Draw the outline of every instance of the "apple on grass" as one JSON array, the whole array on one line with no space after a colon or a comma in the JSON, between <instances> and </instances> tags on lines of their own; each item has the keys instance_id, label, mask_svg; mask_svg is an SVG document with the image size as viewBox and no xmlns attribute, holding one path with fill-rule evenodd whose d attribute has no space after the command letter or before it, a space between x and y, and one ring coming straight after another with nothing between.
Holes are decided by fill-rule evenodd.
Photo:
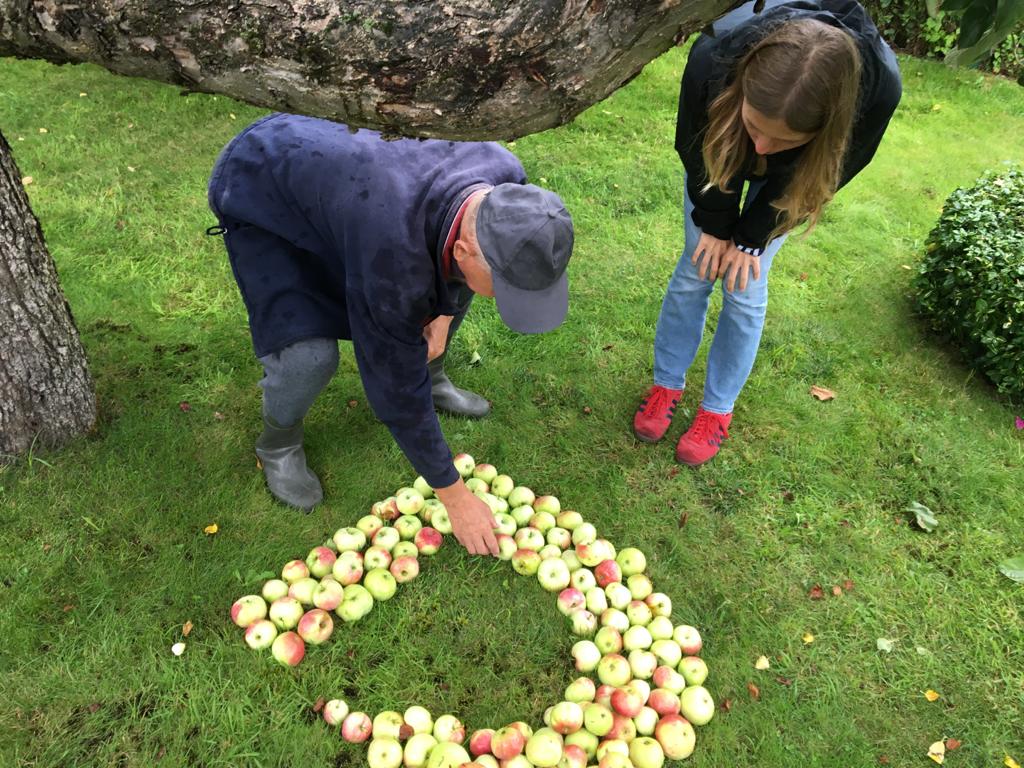
<instances>
[{"instance_id":1,"label":"apple on grass","mask_svg":"<svg viewBox=\"0 0 1024 768\"><path fill-rule=\"evenodd\" d=\"M496 524L495 533L513 536L518 528L513 517L508 514L499 513L494 515L494 519Z\"/></svg>"},{"instance_id":2,"label":"apple on grass","mask_svg":"<svg viewBox=\"0 0 1024 768\"><path fill-rule=\"evenodd\" d=\"M484 481L478 478L472 477L465 480L466 488L483 500L483 497L489 493L489 485Z\"/></svg>"},{"instance_id":3,"label":"apple on grass","mask_svg":"<svg viewBox=\"0 0 1024 768\"><path fill-rule=\"evenodd\" d=\"M639 694L633 689L625 687L621 687L614 690L611 697L611 705L614 712L625 717L632 718L636 716L643 709L644 703Z\"/></svg>"},{"instance_id":4,"label":"apple on grass","mask_svg":"<svg viewBox=\"0 0 1024 768\"><path fill-rule=\"evenodd\" d=\"M550 726L557 734L568 735L580 729L583 725L583 711L578 702L562 701L554 706L551 711Z\"/></svg>"},{"instance_id":5,"label":"apple on grass","mask_svg":"<svg viewBox=\"0 0 1024 768\"><path fill-rule=\"evenodd\" d=\"M641 710L633 719L634 725L638 734L644 736L650 736L654 735L659 720L659 716L657 712L649 706L645 706Z\"/></svg>"},{"instance_id":6,"label":"apple on grass","mask_svg":"<svg viewBox=\"0 0 1024 768\"><path fill-rule=\"evenodd\" d=\"M509 475L503 474L499 474L490 482L491 492L500 498L507 499L514 488L514 481Z\"/></svg>"},{"instance_id":7,"label":"apple on grass","mask_svg":"<svg viewBox=\"0 0 1024 768\"><path fill-rule=\"evenodd\" d=\"M630 651L628 659L630 668L634 677L646 680L650 679L658 665L658 659L652 652L640 649Z\"/></svg>"},{"instance_id":8,"label":"apple on grass","mask_svg":"<svg viewBox=\"0 0 1024 768\"><path fill-rule=\"evenodd\" d=\"M421 554L428 556L435 554L440 548L443 542L443 538L440 532L434 528L429 526L424 526L417 531L413 540L418 549Z\"/></svg>"},{"instance_id":9,"label":"apple on grass","mask_svg":"<svg viewBox=\"0 0 1024 768\"><path fill-rule=\"evenodd\" d=\"M461 745L451 742L441 741L430 751L426 768L460 768L465 764L470 762L469 754Z\"/></svg>"},{"instance_id":10,"label":"apple on grass","mask_svg":"<svg viewBox=\"0 0 1024 768\"><path fill-rule=\"evenodd\" d=\"M323 577L330 573L334 562L337 556L333 550L325 546L320 546L312 549L308 554L305 562L310 573L313 577L318 579Z\"/></svg>"},{"instance_id":11,"label":"apple on grass","mask_svg":"<svg viewBox=\"0 0 1024 768\"><path fill-rule=\"evenodd\" d=\"M476 465L473 471L472 476L481 480L486 483L491 484L495 480L498 475L497 468L492 464L484 462Z\"/></svg>"},{"instance_id":12,"label":"apple on grass","mask_svg":"<svg viewBox=\"0 0 1024 768\"><path fill-rule=\"evenodd\" d=\"M627 743L637 736L633 719L613 712L613 719L614 721L612 729L608 734L608 738L613 739L621 740Z\"/></svg>"},{"instance_id":13,"label":"apple on grass","mask_svg":"<svg viewBox=\"0 0 1024 768\"><path fill-rule=\"evenodd\" d=\"M665 761L665 755L659 742L655 738L641 736L633 740L630 744L630 759L636 768L662 768Z\"/></svg>"},{"instance_id":14,"label":"apple on grass","mask_svg":"<svg viewBox=\"0 0 1024 768\"><path fill-rule=\"evenodd\" d=\"M584 748L578 745L563 744L563 749L562 758L558 765L558 768L587 768L587 761L588 757Z\"/></svg>"},{"instance_id":15,"label":"apple on grass","mask_svg":"<svg viewBox=\"0 0 1024 768\"><path fill-rule=\"evenodd\" d=\"M567 686L565 693L565 700L579 704L593 701L596 694L596 686L593 680L588 677L579 677Z\"/></svg>"},{"instance_id":16,"label":"apple on grass","mask_svg":"<svg viewBox=\"0 0 1024 768\"><path fill-rule=\"evenodd\" d=\"M406 516L416 516L423 508L425 501L424 495L414 488L406 487L395 493L395 503L401 515Z\"/></svg>"},{"instance_id":17,"label":"apple on grass","mask_svg":"<svg viewBox=\"0 0 1024 768\"><path fill-rule=\"evenodd\" d=\"M543 535L538 529L528 526L518 530L513 537L520 549L526 549L538 551L545 546L545 540Z\"/></svg>"},{"instance_id":18,"label":"apple on grass","mask_svg":"<svg viewBox=\"0 0 1024 768\"><path fill-rule=\"evenodd\" d=\"M591 569L586 568L579 562L574 550L568 550L562 554L562 559L566 561L570 569L571 575L570 584L585 594L591 590L596 588L596 580ZM576 568L573 567L573 560L576 560Z\"/></svg>"},{"instance_id":19,"label":"apple on grass","mask_svg":"<svg viewBox=\"0 0 1024 768\"><path fill-rule=\"evenodd\" d=\"M662 665L655 669L652 679L653 684L657 687L668 690L678 695L686 687L686 681L683 675L674 668Z\"/></svg>"},{"instance_id":20,"label":"apple on grass","mask_svg":"<svg viewBox=\"0 0 1024 768\"><path fill-rule=\"evenodd\" d=\"M645 574L635 574L626 578L626 586L630 591L632 599L640 600L644 600L653 593L653 584L650 578Z\"/></svg>"},{"instance_id":21,"label":"apple on grass","mask_svg":"<svg viewBox=\"0 0 1024 768\"><path fill-rule=\"evenodd\" d=\"M535 513L529 522L530 526L538 529L546 537L547 533L556 527L556 519L550 512L535 512Z\"/></svg>"},{"instance_id":22,"label":"apple on grass","mask_svg":"<svg viewBox=\"0 0 1024 768\"><path fill-rule=\"evenodd\" d=\"M378 517L383 521L390 521L398 517L400 513L395 502L395 497L392 496L384 500L375 503L371 509L371 514Z\"/></svg>"},{"instance_id":23,"label":"apple on grass","mask_svg":"<svg viewBox=\"0 0 1024 768\"><path fill-rule=\"evenodd\" d=\"M501 533L497 533L496 539L499 549L498 559L505 561L510 561L517 550L518 546L515 542L512 536Z\"/></svg>"},{"instance_id":24,"label":"apple on grass","mask_svg":"<svg viewBox=\"0 0 1024 768\"><path fill-rule=\"evenodd\" d=\"M342 723L349 713L349 706L344 700L338 699L332 699L325 704L322 713L323 718L328 725L335 727L340 727Z\"/></svg>"},{"instance_id":25,"label":"apple on grass","mask_svg":"<svg viewBox=\"0 0 1024 768\"><path fill-rule=\"evenodd\" d=\"M608 604L607 597L603 589L594 585L593 587L585 591L587 603L587 609L596 615L601 615L609 608Z\"/></svg>"},{"instance_id":26,"label":"apple on grass","mask_svg":"<svg viewBox=\"0 0 1024 768\"><path fill-rule=\"evenodd\" d=\"M638 549L633 547L628 547L621 550L615 558L621 569L623 577L627 577L642 573L646 568L647 562L644 553Z\"/></svg>"},{"instance_id":27,"label":"apple on grass","mask_svg":"<svg viewBox=\"0 0 1024 768\"><path fill-rule=\"evenodd\" d=\"M698 685L685 688L679 696L680 706L680 713L692 724L698 726L704 725L711 720L715 712L715 705L710 693L703 687Z\"/></svg>"},{"instance_id":28,"label":"apple on grass","mask_svg":"<svg viewBox=\"0 0 1024 768\"><path fill-rule=\"evenodd\" d=\"M624 687L635 692L640 698L642 703L646 706L652 689L650 684L647 680L634 678Z\"/></svg>"},{"instance_id":29,"label":"apple on grass","mask_svg":"<svg viewBox=\"0 0 1024 768\"><path fill-rule=\"evenodd\" d=\"M414 734L432 734L433 726L433 719L429 711L422 706L414 705L406 709L403 715L404 723L409 726Z\"/></svg>"},{"instance_id":30,"label":"apple on grass","mask_svg":"<svg viewBox=\"0 0 1024 768\"><path fill-rule=\"evenodd\" d=\"M437 718L434 724L433 733L434 737L441 743L448 742L460 744L465 740L466 734L465 728L461 721L453 715L449 714L444 714Z\"/></svg>"},{"instance_id":31,"label":"apple on grass","mask_svg":"<svg viewBox=\"0 0 1024 768\"><path fill-rule=\"evenodd\" d=\"M393 560L393 557L389 548L373 545L366 550L363 556L363 567L366 571L383 568L388 568Z\"/></svg>"},{"instance_id":32,"label":"apple on grass","mask_svg":"<svg viewBox=\"0 0 1024 768\"><path fill-rule=\"evenodd\" d=\"M537 513L548 513L553 517L561 512L561 505L559 499L552 495L543 495L535 499L532 505Z\"/></svg>"},{"instance_id":33,"label":"apple on grass","mask_svg":"<svg viewBox=\"0 0 1024 768\"><path fill-rule=\"evenodd\" d=\"M706 664L700 657L694 656L687 656L682 658L677 667L678 672L680 672L685 680L686 685L703 685L708 675L708 669Z\"/></svg>"},{"instance_id":34,"label":"apple on grass","mask_svg":"<svg viewBox=\"0 0 1024 768\"><path fill-rule=\"evenodd\" d=\"M614 713L607 707L598 703L590 703L583 708L584 716L584 726L587 731L600 738L606 735L612 728L614 724Z\"/></svg>"},{"instance_id":35,"label":"apple on grass","mask_svg":"<svg viewBox=\"0 0 1024 768\"><path fill-rule=\"evenodd\" d=\"M594 758L599 742L599 738L584 727L574 733L565 737L564 742L566 752L571 747L578 747L584 752L586 759Z\"/></svg>"},{"instance_id":36,"label":"apple on grass","mask_svg":"<svg viewBox=\"0 0 1024 768\"><path fill-rule=\"evenodd\" d=\"M593 613L584 609L580 609L573 612L570 617L572 632L578 636L587 637L593 634L597 627L597 619Z\"/></svg>"},{"instance_id":37,"label":"apple on grass","mask_svg":"<svg viewBox=\"0 0 1024 768\"><path fill-rule=\"evenodd\" d=\"M594 573L598 586L604 588L613 583L617 583L621 582L621 570L618 564L615 560L607 559L597 564L594 568Z\"/></svg>"},{"instance_id":38,"label":"apple on grass","mask_svg":"<svg viewBox=\"0 0 1024 768\"><path fill-rule=\"evenodd\" d=\"M571 576L568 567L560 557L543 560L538 567L537 577L542 587L549 592L560 592L569 586ZM579 597L584 598L580 592Z\"/></svg>"},{"instance_id":39,"label":"apple on grass","mask_svg":"<svg viewBox=\"0 0 1024 768\"><path fill-rule=\"evenodd\" d=\"M230 610L231 619L239 627L246 628L267 616L268 605L261 595L246 595L235 601Z\"/></svg>"},{"instance_id":40,"label":"apple on grass","mask_svg":"<svg viewBox=\"0 0 1024 768\"><path fill-rule=\"evenodd\" d=\"M660 664L673 667L678 667L683 657L682 652L675 640L667 639L662 640L655 640L652 644L650 649L658 658Z\"/></svg>"},{"instance_id":41,"label":"apple on grass","mask_svg":"<svg viewBox=\"0 0 1024 768\"><path fill-rule=\"evenodd\" d=\"M650 648L653 642L650 632L643 626L630 626L623 634L623 646L626 651L641 650L646 650Z\"/></svg>"},{"instance_id":42,"label":"apple on grass","mask_svg":"<svg viewBox=\"0 0 1024 768\"><path fill-rule=\"evenodd\" d=\"M295 628L304 612L302 605L297 599L289 596L274 601L269 608L269 618L279 631L287 631Z\"/></svg>"},{"instance_id":43,"label":"apple on grass","mask_svg":"<svg viewBox=\"0 0 1024 768\"><path fill-rule=\"evenodd\" d=\"M395 578L386 568L377 568L369 570L364 578L363 583L364 586L369 592L375 601L385 601L391 599L395 594L397 587L397 583Z\"/></svg>"},{"instance_id":44,"label":"apple on grass","mask_svg":"<svg viewBox=\"0 0 1024 768\"><path fill-rule=\"evenodd\" d=\"M632 600L626 607L625 611L632 625L647 627L654 617L650 608L645 602L638 600Z\"/></svg>"},{"instance_id":45,"label":"apple on grass","mask_svg":"<svg viewBox=\"0 0 1024 768\"><path fill-rule=\"evenodd\" d=\"M291 631L287 631L277 636L272 642L272 656L280 663L287 666L295 666L301 662L305 653L305 645L299 635Z\"/></svg>"},{"instance_id":46,"label":"apple on grass","mask_svg":"<svg viewBox=\"0 0 1024 768\"><path fill-rule=\"evenodd\" d=\"M538 552L542 560L553 559L561 560L561 555L562 551L556 545L544 545Z\"/></svg>"},{"instance_id":47,"label":"apple on grass","mask_svg":"<svg viewBox=\"0 0 1024 768\"><path fill-rule=\"evenodd\" d=\"M562 589L557 598L557 605L559 612L566 616L570 615L575 611L586 607L586 599L582 592L572 587Z\"/></svg>"},{"instance_id":48,"label":"apple on grass","mask_svg":"<svg viewBox=\"0 0 1024 768\"><path fill-rule=\"evenodd\" d=\"M374 733L374 739L370 742L367 753L367 761L369 768L401 768L403 761L403 748L397 739L388 737L378 737Z\"/></svg>"},{"instance_id":49,"label":"apple on grass","mask_svg":"<svg viewBox=\"0 0 1024 768\"><path fill-rule=\"evenodd\" d=\"M297 580L291 583L289 589L289 596L294 598L304 605L313 605L313 594L319 583L317 580L311 577L305 577Z\"/></svg>"},{"instance_id":50,"label":"apple on grass","mask_svg":"<svg viewBox=\"0 0 1024 768\"><path fill-rule=\"evenodd\" d=\"M374 600L371 594L363 585L357 584L345 586L345 591L342 603L336 610L338 616L348 623L357 621L369 613L373 606Z\"/></svg>"},{"instance_id":51,"label":"apple on grass","mask_svg":"<svg viewBox=\"0 0 1024 768\"><path fill-rule=\"evenodd\" d=\"M414 541L400 541L394 548L391 553L392 557L392 562L401 557L412 557L417 558L419 554L419 550Z\"/></svg>"},{"instance_id":52,"label":"apple on grass","mask_svg":"<svg viewBox=\"0 0 1024 768\"><path fill-rule=\"evenodd\" d=\"M613 627L607 626L599 628L593 640L603 655L622 652L623 648L623 641L621 633Z\"/></svg>"},{"instance_id":53,"label":"apple on grass","mask_svg":"<svg viewBox=\"0 0 1024 768\"><path fill-rule=\"evenodd\" d=\"M537 768L553 768L557 766L562 757L563 747L563 741L562 736L551 728L540 728L528 739L525 749L525 755L528 761Z\"/></svg>"},{"instance_id":54,"label":"apple on grass","mask_svg":"<svg viewBox=\"0 0 1024 768\"><path fill-rule=\"evenodd\" d=\"M334 564L332 570L332 574L337 581L344 586L357 583L362 579L364 568L364 557L361 552L347 551L340 554Z\"/></svg>"},{"instance_id":55,"label":"apple on grass","mask_svg":"<svg viewBox=\"0 0 1024 768\"><path fill-rule=\"evenodd\" d=\"M613 754L617 754L628 758L628 744L623 740L610 736L604 740L599 745L596 755L599 761Z\"/></svg>"},{"instance_id":56,"label":"apple on grass","mask_svg":"<svg viewBox=\"0 0 1024 768\"><path fill-rule=\"evenodd\" d=\"M395 711L390 711L386 710L379 713L372 719L372 732L375 739L380 738L389 738L397 740L400 736L402 728L405 724L403 716Z\"/></svg>"},{"instance_id":57,"label":"apple on grass","mask_svg":"<svg viewBox=\"0 0 1024 768\"><path fill-rule=\"evenodd\" d=\"M411 515L404 515L394 522L394 528L399 534L402 541L412 542L419 531L423 528L423 524L419 518Z\"/></svg>"},{"instance_id":58,"label":"apple on grass","mask_svg":"<svg viewBox=\"0 0 1024 768\"><path fill-rule=\"evenodd\" d=\"M337 530L333 536L333 540L337 549L339 554L348 551L352 551L357 552L362 550L366 545L368 539L366 533L358 527L344 527ZM378 518L378 524L376 531L383 527L383 523Z\"/></svg>"},{"instance_id":59,"label":"apple on grass","mask_svg":"<svg viewBox=\"0 0 1024 768\"><path fill-rule=\"evenodd\" d=\"M447 510L443 508L438 508L432 515L430 522L431 526L443 535L450 535L453 531Z\"/></svg>"},{"instance_id":60,"label":"apple on grass","mask_svg":"<svg viewBox=\"0 0 1024 768\"><path fill-rule=\"evenodd\" d=\"M654 616L646 626L651 633L652 637L656 640L666 639L671 640L674 628L669 618L662 616Z\"/></svg>"},{"instance_id":61,"label":"apple on grass","mask_svg":"<svg viewBox=\"0 0 1024 768\"><path fill-rule=\"evenodd\" d=\"M697 629L688 625L681 625L676 627L673 633L673 638L679 645L683 653L688 656L692 656L698 654L702 647L702 639Z\"/></svg>"},{"instance_id":62,"label":"apple on grass","mask_svg":"<svg viewBox=\"0 0 1024 768\"><path fill-rule=\"evenodd\" d=\"M333 621L327 611L317 608L306 612L299 621L297 630L300 637L307 643L314 645L322 644L329 638L333 631Z\"/></svg>"},{"instance_id":63,"label":"apple on grass","mask_svg":"<svg viewBox=\"0 0 1024 768\"><path fill-rule=\"evenodd\" d=\"M629 663L626 658L618 654L609 654L602 657L597 668L598 677L601 683L615 687L620 687L626 685L633 675Z\"/></svg>"},{"instance_id":64,"label":"apple on grass","mask_svg":"<svg viewBox=\"0 0 1024 768\"><path fill-rule=\"evenodd\" d=\"M576 669L581 672L590 672L596 669L601 661L602 655L595 643L589 640L582 640L575 643L572 647L571 653L575 662Z\"/></svg>"},{"instance_id":65,"label":"apple on grass","mask_svg":"<svg viewBox=\"0 0 1024 768\"><path fill-rule=\"evenodd\" d=\"M251 624L246 628L245 635L245 641L248 646L254 650L262 650L271 646L278 634L278 630L272 621L265 619L261 619Z\"/></svg>"},{"instance_id":66,"label":"apple on grass","mask_svg":"<svg viewBox=\"0 0 1024 768\"><path fill-rule=\"evenodd\" d=\"M287 596L289 587L288 583L280 579L271 579L264 583L261 594L268 605L281 598Z\"/></svg>"},{"instance_id":67,"label":"apple on grass","mask_svg":"<svg viewBox=\"0 0 1024 768\"><path fill-rule=\"evenodd\" d=\"M344 594L344 585L334 579L322 581L317 585L313 592L313 605L317 608L327 611L333 611L340 605Z\"/></svg>"},{"instance_id":68,"label":"apple on grass","mask_svg":"<svg viewBox=\"0 0 1024 768\"><path fill-rule=\"evenodd\" d=\"M343 719L341 733L344 740L350 743L361 743L366 741L370 737L372 730L372 722L370 718L366 713L357 711L358 712L351 712Z\"/></svg>"},{"instance_id":69,"label":"apple on grass","mask_svg":"<svg viewBox=\"0 0 1024 768\"><path fill-rule=\"evenodd\" d=\"M627 587L619 582L611 582L604 586L604 590L608 599L609 605L617 610L624 611L632 601L632 596Z\"/></svg>"},{"instance_id":70,"label":"apple on grass","mask_svg":"<svg viewBox=\"0 0 1024 768\"><path fill-rule=\"evenodd\" d=\"M694 750L696 738L695 731L691 723L681 716L677 714L661 717L655 729L654 735L661 746L666 757L671 760L681 760L690 756Z\"/></svg>"},{"instance_id":71,"label":"apple on grass","mask_svg":"<svg viewBox=\"0 0 1024 768\"><path fill-rule=\"evenodd\" d=\"M403 757L403 763L406 768L425 768L430 752L438 743L431 733L415 733L408 740L405 745Z\"/></svg>"},{"instance_id":72,"label":"apple on grass","mask_svg":"<svg viewBox=\"0 0 1024 768\"><path fill-rule=\"evenodd\" d=\"M474 731L470 737L469 742L469 751L474 758L483 755L491 753L491 741L495 733L494 729L485 728Z\"/></svg>"},{"instance_id":73,"label":"apple on grass","mask_svg":"<svg viewBox=\"0 0 1024 768\"><path fill-rule=\"evenodd\" d=\"M491 739L491 752L498 760L509 760L521 754L525 748L526 738L520 730L513 726L507 726L496 731Z\"/></svg>"},{"instance_id":74,"label":"apple on grass","mask_svg":"<svg viewBox=\"0 0 1024 768\"><path fill-rule=\"evenodd\" d=\"M537 573L542 560L539 554L533 550L520 548L512 555L511 559L512 567L518 574L532 576Z\"/></svg>"},{"instance_id":75,"label":"apple on grass","mask_svg":"<svg viewBox=\"0 0 1024 768\"><path fill-rule=\"evenodd\" d=\"M282 567L281 578L289 584L299 579L309 577L309 569L303 560L291 560Z\"/></svg>"},{"instance_id":76,"label":"apple on grass","mask_svg":"<svg viewBox=\"0 0 1024 768\"><path fill-rule=\"evenodd\" d=\"M453 463L460 476L464 479L471 477L475 468L476 463L472 456L466 453L460 453L454 456Z\"/></svg>"},{"instance_id":77,"label":"apple on grass","mask_svg":"<svg viewBox=\"0 0 1024 768\"><path fill-rule=\"evenodd\" d=\"M652 611L655 616L661 616L670 617L672 612L672 602L668 595L658 592L654 592L646 597L645 601Z\"/></svg>"},{"instance_id":78,"label":"apple on grass","mask_svg":"<svg viewBox=\"0 0 1024 768\"><path fill-rule=\"evenodd\" d=\"M648 705L653 709L661 716L680 713L680 699L678 694L663 688L657 688L651 692Z\"/></svg>"},{"instance_id":79,"label":"apple on grass","mask_svg":"<svg viewBox=\"0 0 1024 768\"><path fill-rule=\"evenodd\" d=\"M523 506L530 506L532 511L532 506L536 498L534 492L529 488L525 486L515 486L506 499L512 509Z\"/></svg>"},{"instance_id":80,"label":"apple on grass","mask_svg":"<svg viewBox=\"0 0 1024 768\"><path fill-rule=\"evenodd\" d=\"M565 529L571 532L584 522L582 515L579 512L571 510L564 510L556 515L556 523L558 527Z\"/></svg>"},{"instance_id":81,"label":"apple on grass","mask_svg":"<svg viewBox=\"0 0 1024 768\"><path fill-rule=\"evenodd\" d=\"M563 551L569 551L572 546L571 541L571 533L566 529L558 527L553 527L545 533L546 540L549 545L556 546Z\"/></svg>"},{"instance_id":82,"label":"apple on grass","mask_svg":"<svg viewBox=\"0 0 1024 768\"><path fill-rule=\"evenodd\" d=\"M606 626L611 627L623 634L625 642L625 635L631 627L628 617L623 611L613 608L608 608L601 613L600 618L601 626Z\"/></svg>"},{"instance_id":83,"label":"apple on grass","mask_svg":"<svg viewBox=\"0 0 1024 768\"><path fill-rule=\"evenodd\" d=\"M372 543L374 546L390 552L393 548L402 538L398 530L392 526L384 526L373 536Z\"/></svg>"},{"instance_id":84,"label":"apple on grass","mask_svg":"<svg viewBox=\"0 0 1024 768\"><path fill-rule=\"evenodd\" d=\"M379 530L383 527L384 523L380 518L372 515L366 515L358 520L355 527L367 538L371 538Z\"/></svg>"},{"instance_id":85,"label":"apple on grass","mask_svg":"<svg viewBox=\"0 0 1024 768\"><path fill-rule=\"evenodd\" d=\"M395 559L390 566L390 572L397 583L406 583L419 576L420 568L417 557L408 556L404 556Z\"/></svg>"}]
</instances>

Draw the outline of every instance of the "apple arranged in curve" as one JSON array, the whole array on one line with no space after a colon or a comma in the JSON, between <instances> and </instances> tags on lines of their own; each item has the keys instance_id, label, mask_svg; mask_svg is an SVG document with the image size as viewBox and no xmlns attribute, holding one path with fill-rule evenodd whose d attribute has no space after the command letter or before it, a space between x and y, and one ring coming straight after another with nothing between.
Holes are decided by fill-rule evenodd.
<instances>
[{"instance_id":1,"label":"apple arranged in curve","mask_svg":"<svg viewBox=\"0 0 1024 768\"><path fill-rule=\"evenodd\" d=\"M459 473L493 512L501 559L510 561L516 573L536 576L542 588L556 596L557 609L568 618L572 631L587 638L573 644L572 657L581 677L566 686L562 700L544 710L544 726L535 731L522 721L498 729L480 728L466 742L466 727L453 715L442 715L435 721L424 707L409 707L404 715L389 710L372 719L335 698L323 706L324 721L341 729L344 739L357 743L369 741L367 757L372 768L444 768L468 765L477 768L583 768L596 762L602 767L660 768L665 760L683 759L694 751L696 726L707 724L715 713L714 701L703 685L708 675L699 631L690 625L673 625L670 596L654 589L643 552L632 546L618 551L580 512L565 510L556 495L540 494L462 453L454 461ZM347 623L360 620L378 603L393 598L399 585L418 577L425 558L437 552L452 528L446 510L424 478L420 478L377 503L353 525L338 529L330 540L284 565L279 578L267 580L257 594L244 595L231 606L231 620L245 631L245 643L255 650L268 650L279 663L292 666L301 662L308 648L328 641L335 629L333 615Z\"/></svg>"}]
</instances>

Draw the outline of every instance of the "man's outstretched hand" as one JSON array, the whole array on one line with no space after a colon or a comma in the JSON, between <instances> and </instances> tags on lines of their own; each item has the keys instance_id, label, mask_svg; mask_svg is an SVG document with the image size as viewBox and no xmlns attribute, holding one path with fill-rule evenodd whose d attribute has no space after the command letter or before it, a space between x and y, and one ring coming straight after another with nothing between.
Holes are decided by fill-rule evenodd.
<instances>
[{"instance_id":1,"label":"man's outstretched hand","mask_svg":"<svg viewBox=\"0 0 1024 768\"><path fill-rule=\"evenodd\" d=\"M446 509L456 538L471 554L498 556L499 549L494 531L497 524L489 507L466 487L465 483L460 479L453 485L443 488L435 489L435 493Z\"/></svg>"}]
</instances>

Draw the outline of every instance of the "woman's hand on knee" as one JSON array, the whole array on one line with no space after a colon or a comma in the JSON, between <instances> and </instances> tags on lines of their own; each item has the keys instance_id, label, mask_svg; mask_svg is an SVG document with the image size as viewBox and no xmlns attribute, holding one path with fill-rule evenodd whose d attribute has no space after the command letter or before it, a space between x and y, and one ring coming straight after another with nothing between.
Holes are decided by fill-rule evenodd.
<instances>
[{"instance_id":1,"label":"woman's hand on knee","mask_svg":"<svg viewBox=\"0 0 1024 768\"><path fill-rule=\"evenodd\" d=\"M731 241L719 239L706 233L702 233L700 238L691 258L691 263L698 266L698 278L714 281L719 273L719 265L721 259L729 247L733 247Z\"/></svg>"},{"instance_id":2,"label":"woman's hand on knee","mask_svg":"<svg viewBox=\"0 0 1024 768\"><path fill-rule=\"evenodd\" d=\"M748 276L751 272L755 282L760 279L760 260L758 256L752 255L740 250L731 241L719 261L717 276L722 278L724 288L730 292L735 292L738 283L740 293L746 291L748 280Z\"/></svg>"}]
</instances>

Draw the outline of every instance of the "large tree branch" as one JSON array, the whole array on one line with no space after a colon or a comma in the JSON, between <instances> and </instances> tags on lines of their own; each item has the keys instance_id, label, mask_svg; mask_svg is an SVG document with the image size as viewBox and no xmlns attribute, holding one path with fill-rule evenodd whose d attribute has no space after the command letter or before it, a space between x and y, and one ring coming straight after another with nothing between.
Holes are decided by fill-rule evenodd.
<instances>
[{"instance_id":1,"label":"large tree branch","mask_svg":"<svg viewBox=\"0 0 1024 768\"><path fill-rule=\"evenodd\" d=\"M633 78L645 64L734 5L737 0L564 0L454 0L434 2L364 0L71 0L0 0L0 54L67 62L92 62L118 73L184 85L193 90L224 94L259 106L319 116L398 134L466 139L513 138L562 124Z\"/></svg>"}]
</instances>

